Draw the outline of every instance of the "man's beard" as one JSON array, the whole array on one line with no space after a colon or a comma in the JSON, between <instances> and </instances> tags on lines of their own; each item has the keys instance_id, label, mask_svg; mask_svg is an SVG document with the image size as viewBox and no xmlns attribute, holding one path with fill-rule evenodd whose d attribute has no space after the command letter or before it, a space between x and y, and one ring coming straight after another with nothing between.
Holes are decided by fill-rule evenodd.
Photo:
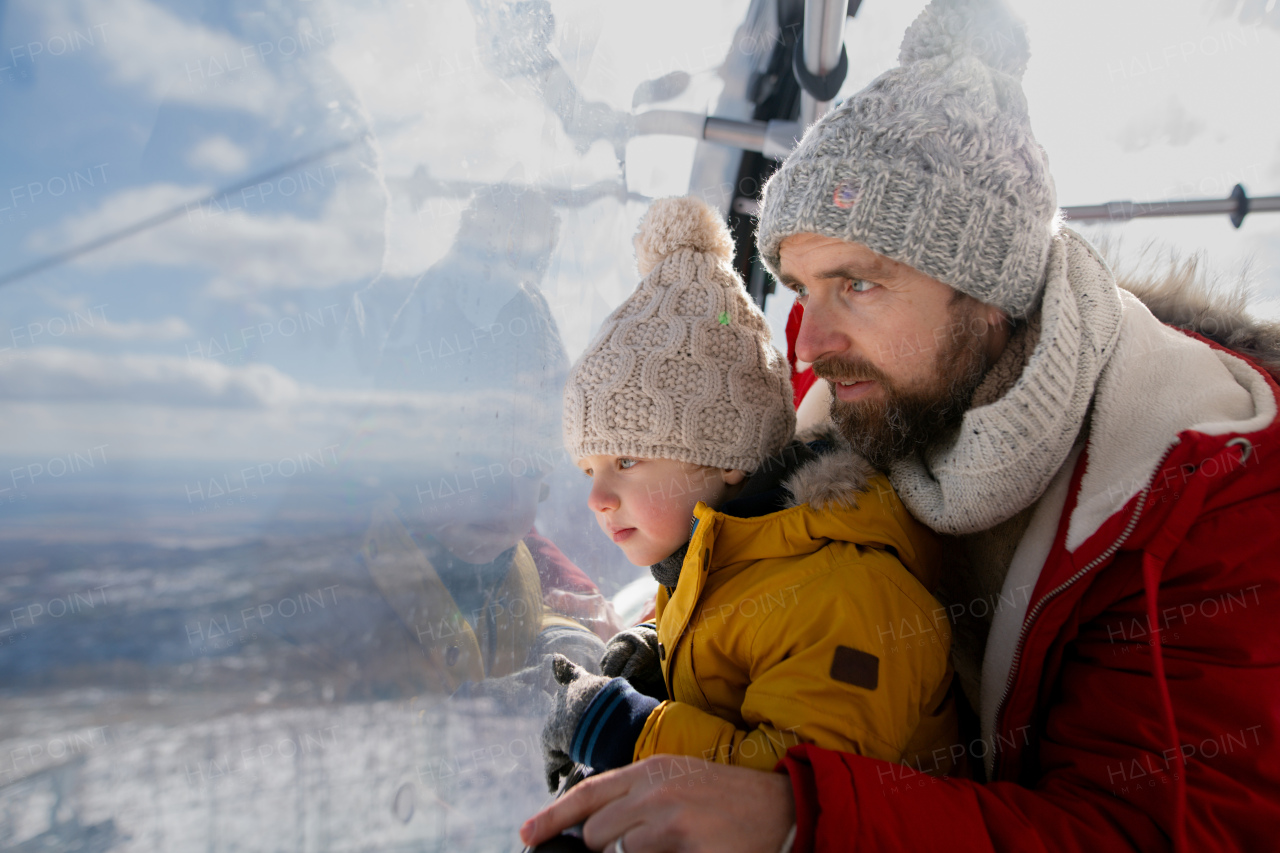
<instances>
[{"instance_id":1,"label":"man's beard","mask_svg":"<svg viewBox=\"0 0 1280 853\"><path fill-rule=\"evenodd\" d=\"M878 383L886 395L883 401L840 401L833 391L830 412L834 424L855 449L879 470L888 471L892 463L907 457L919 450L934 446L950 436L958 426L989 366L984 350L982 337L972 331L973 319L965 309L967 300L956 305L951 328L960 330L939 346L930 379L924 387L908 389L898 387L876 366L862 359L828 358L814 363L813 368L816 375L833 383L870 380ZM988 325L982 320L983 331Z\"/></svg>"}]
</instances>

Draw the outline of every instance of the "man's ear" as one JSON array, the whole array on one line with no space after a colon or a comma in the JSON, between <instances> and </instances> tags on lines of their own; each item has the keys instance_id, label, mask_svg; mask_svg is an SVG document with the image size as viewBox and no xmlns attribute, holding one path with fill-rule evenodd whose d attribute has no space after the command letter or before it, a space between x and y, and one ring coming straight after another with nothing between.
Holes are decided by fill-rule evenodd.
<instances>
[{"instance_id":1,"label":"man's ear","mask_svg":"<svg viewBox=\"0 0 1280 853\"><path fill-rule=\"evenodd\" d=\"M1012 333L1013 319L1005 312L997 306L979 302L979 309L977 315L985 324L981 337L983 341L982 345L989 360L993 364L1003 352Z\"/></svg>"},{"instance_id":2,"label":"man's ear","mask_svg":"<svg viewBox=\"0 0 1280 853\"><path fill-rule=\"evenodd\" d=\"M739 469L722 469L722 476L726 484L732 486L742 483L747 478L747 472Z\"/></svg>"},{"instance_id":3,"label":"man's ear","mask_svg":"<svg viewBox=\"0 0 1280 853\"><path fill-rule=\"evenodd\" d=\"M984 304L984 318L990 328L997 329L1010 330L1012 326L1012 321L1008 314L997 306Z\"/></svg>"}]
</instances>

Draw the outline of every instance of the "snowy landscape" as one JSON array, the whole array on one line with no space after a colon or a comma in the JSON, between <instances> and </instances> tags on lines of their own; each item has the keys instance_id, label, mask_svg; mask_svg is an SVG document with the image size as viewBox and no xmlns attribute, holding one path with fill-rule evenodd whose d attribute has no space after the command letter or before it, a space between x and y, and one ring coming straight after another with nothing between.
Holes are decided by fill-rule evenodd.
<instances>
[{"instance_id":1,"label":"snowy landscape","mask_svg":"<svg viewBox=\"0 0 1280 853\"><path fill-rule=\"evenodd\" d=\"M84 546L8 541L4 601L26 603L6 611L0 646L0 848L16 850L519 850L515 829L545 800L538 743L539 707L524 715L499 712L487 700L453 701L441 696L378 697L394 691L359 658L342 659L341 650L316 638L364 620L395 617L378 602L362 566L346 572L338 542L319 534L301 540L196 549L157 548L133 544L97 545L89 561Z\"/></svg>"}]
</instances>

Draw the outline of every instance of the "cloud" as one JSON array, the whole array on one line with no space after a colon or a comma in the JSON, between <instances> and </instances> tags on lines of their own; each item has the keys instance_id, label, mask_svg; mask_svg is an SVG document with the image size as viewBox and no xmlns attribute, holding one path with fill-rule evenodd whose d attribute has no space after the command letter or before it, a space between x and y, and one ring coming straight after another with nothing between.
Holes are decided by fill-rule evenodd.
<instances>
[{"instance_id":1,"label":"cloud","mask_svg":"<svg viewBox=\"0 0 1280 853\"><path fill-rule=\"evenodd\" d=\"M87 338L114 341L171 341L191 337L195 333L183 319L173 316L152 320L132 320L121 322L109 319L106 315L106 304L87 306L80 304L81 300L73 299L50 299L67 305L67 314L36 319L10 328L6 336L13 346L56 344L67 338Z\"/></svg>"},{"instance_id":2,"label":"cloud","mask_svg":"<svg viewBox=\"0 0 1280 853\"><path fill-rule=\"evenodd\" d=\"M89 324L82 324L77 331L78 336L116 341L170 341L192 337L195 333L184 320L178 317L171 316L151 321L133 320L123 322L101 319Z\"/></svg>"},{"instance_id":3,"label":"cloud","mask_svg":"<svg viewBox=\"0 0 1280 853\"><path fill-rule=\"evenodd\" d=\"M458 460L491 459L553 450L559 446L558 405L553 412L529 390L514 387L453 392L396 391L367 388L326 388L302 382L263 362L233 366L206 359L134 354L103 354L61 347L39 347L0 353L0 429L16 439L5 448L8 453L56 452L59 447L92 446L108 442L122 454L138 458L243 458L287 448L361 437L361 459L395 461L405 466L458 464Z\"/></svg>"},{"instance_id":4,"label":"cloud","mask_svg":"<svg viewBox=\"0 0 1280 853\"><path fill-rule=\"evenodd\" d=\"M1226 17L1234 16L1238 18L1239 22L1247 27L1255 27L1261 25L1280 30L1280 6L1273 0L1217 0L1214 10L1215 15Z\"/></svg>"},{"instance_id":5,"label":"cloud","mask_svg":"<svg viewBox=\"0 0 1280 853\"><path fill-rule=\"evenodd\" d=\"M63 347L34 347L0 359L0 399L54 402L125 402L133 404L240 409L328 408L362 412L405 412L421 419L425 411L478 423L503 420L502 428L529 428L528 411L548 408L529 391L495 388L450 392L323 387L301 382L272 365L258 362L233 365L207 358L141 354L102 353Z\"/></svg>"},{"instance_id":6,"label":"cloud","mask_svg":"<svg viewBox=\"0 0 1280 853\"><path fill-rule=\"evenodd\" d=\"M208 269L211 273L207 293L218 298L241 299L270 290L322 289L370 277L378 270L383 248L384 197L372 183L350 177L356 170L350 164L313 167L202 205L193 203L212 192L211 187L159 184L130 188L110 196L89 212L71 215L56 226L33 234L27 246L45 252L81 244L176 206L187 205L184 217L139 233L77 259L75 264L96 269L123 268L144 265ZM303 187L314 194L326 193L318 218L305 218L291 213L266 212L276 199L303 195Z\"/></svg>"},{"instance_id":7,"label":"cloud","mask_svg":"<svg viewBox=\"0 0 1280 853\"><path fill-rule=\"evenodd\" d=\"M168 183L156 183L120 191L101 203L97 209L65 220L59 227L34 232L28 237L27 246L33 250L47 252L68 248L79 243L100 237L171 208L191 202L212 193L212 186L185 186ZM111 253L111 248L93 256L97 261ZM196 206L193 211L198 214L200 209Z\"/></svg>"},{"instance_id":8,"label":"cloud","mask_svg":"<svg viewBox=\"0 0 1280 853\"><path fill-rule=\"evenodd\" d=\"M1176 94L1172 95L1164 105L1135 118L1123 127L1117 138L1124 152L1140 151L1160 142L1176 147L1187 145L1206 130L1208 125L1203 119L1191 115Z\"/></svg>"},{"instance_id":9,"label":"cloud","mask_svg":"<svg viewBox=\"0 0 1280 853\"><path fill-rule=\"evenodd\" d=\"M206 139L193 148L187 156L187 163L195 168L212 170L223 173L230 174L243 172L247 167L249 160L247 152L224 135L217 135Z\"/></svg>"},{"instance_id":10,"label":"cloud","mask_svg":"<svg viewBox=\"0 0 1280 853\"><path fill-rule=\"evenodd\" d=\"M293 63L304 56L317 55L332 42L333 32L323 27L297 31L262 41L251 38L242 39L184 18L149 0L54 0L43 7L49 33L81 31L101 34L94 52L108 65L108 74L115 83L138 88L157 101L168 100L270 116L284 115L286 105L299 88L282 74L286 62Z\"/></svg>"},{"instance_id":11,"label":"cloud","mask_svg":"<svg viewBox=\"0 0 1280 853\"><path fill-rule=\"evenodd\" d=\"M102 354L60 347L40 347L16 357L0 360L0 397L10 400L74 401L79 402L126 401L136 404L160 404L170 406L207 406L223 408L263 408L296 402L303 393L298 383L271 365L255 364L234 367L207 360L194 360L165 356Z\"/></svg>"}]
</instances>

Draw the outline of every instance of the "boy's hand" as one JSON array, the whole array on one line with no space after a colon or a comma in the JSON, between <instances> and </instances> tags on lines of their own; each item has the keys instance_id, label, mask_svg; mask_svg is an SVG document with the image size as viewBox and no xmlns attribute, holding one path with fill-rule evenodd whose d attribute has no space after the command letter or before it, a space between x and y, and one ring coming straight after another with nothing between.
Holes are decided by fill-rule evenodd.
<instances>
[{"instance_id":1,"label":"boy's hand","mask_svg":"<svg viewBox=\"0 0 1280 853\"><path fill-rule=\"evenodd\" d=\"M593 675L561 654L550 655L550 665L554 679L560 686L553 699L553 708L546 721L541 736L547 785L552 793L558 790L561 778L572 771L574 762L570 756L572 742L582 716L593 700L611 679L607 677Z\"/></svg>"},{"instance_id":2,"label":"boy's hand","mask_svg":"<svg viewBox=\"0 0 1280 853\"><path fill-rule=\"evenodd\" d=\"M657 630L652 624L644 623L622 631L609 640L600 664L602 673L606 676L625 678L637 691L663 702L669 698L661 668Z\"/></svg>"},{"instance_id":3,"label":"boy's hand","mask_svg":"<svg viewBox=\"0 0 1280 853\"><path fill-rule=\"evenodd\" d=\"M553 699L553 708L541 734L548 786L553 792L558 789L560 777L569 771L575 762L598 770L605 770L624 765L632 760L636 744L648 719L661 702L636 691L624 678L595 676L558 653L552 657L551 666L553 676L560 687Z\"/></svg>"}]
</instances>

